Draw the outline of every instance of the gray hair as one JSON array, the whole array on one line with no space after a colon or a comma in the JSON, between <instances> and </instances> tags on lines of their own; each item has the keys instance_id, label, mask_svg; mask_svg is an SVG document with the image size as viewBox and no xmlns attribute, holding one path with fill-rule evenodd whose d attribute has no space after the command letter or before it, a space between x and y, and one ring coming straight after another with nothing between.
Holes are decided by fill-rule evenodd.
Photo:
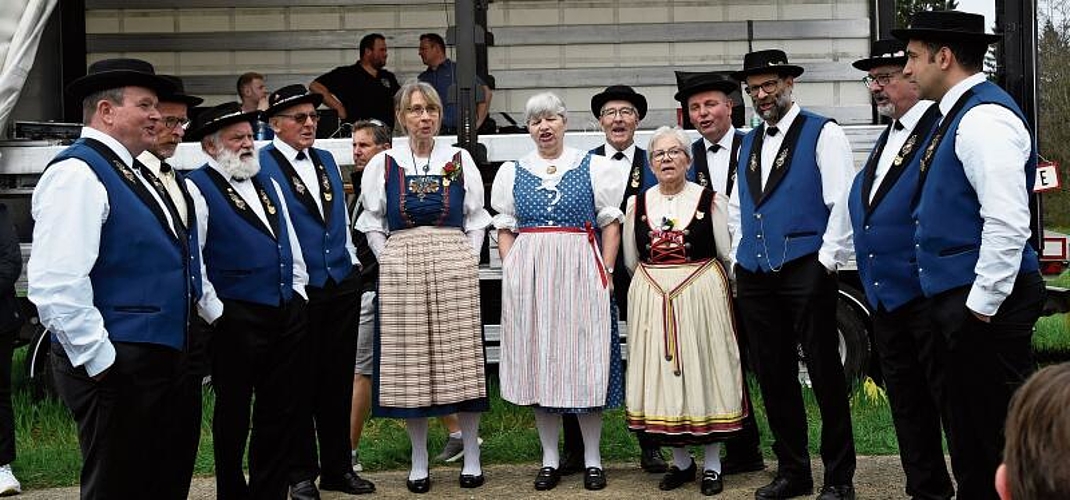
<instances>
[{"instance_id":1,"label":"gray hair","mask_svg":"<svg viewBox=\"0 0 1070 500\"><path fill-rule=\"evenodd\" d=\"M360 130L368 130L372 136L374 143L379 146L392 144L392 133L391 128L379 120L375 119L368 119L354 122L352 126L352 133L354 134Z\"/></svg>"},{"instance_id":2,"label":"gray hair","mask_svg":"<svg viewBox=\"0 0 1070 500\"><path fill-rule=\"evenodd\" d=\"M395 108L396 118L395 125L398 130L407 133L404 117L406 110L411 104L413 94L417 92L421 93L432 107L437 107L439 111L438 127L441 127L442 122L443 106L441 99L434 87L427 83L414 78L405 82L395 95ZM434 134L437 135L438 131L437 129Z\"/></svg>"},{"instance_id":3,"label":"gray hair","mask_svg":"<svg viewBox=\"0 0 1070 500\"><path fill-rule=\"evenodd\" d=\"M684 151L686 156L691 160L691 150L690 148L691 140L687 133L682 129L678 127L660 126L651 136L648 147L648 157L649 163L653 164L653 144L659 140L666 138L671 138L676 140Z\"/></svg>"},{"instance_id":4,"label":"gray hair","mask_svg":"<svg viewBox=\"0 0 1070 500\"><path fill-rule=\"evenodd\" d=\"M541 118L554 115L558 115L567 121L567 110L563 101L560 97L551 92L544 92L535 95L529 98L526 103L524 117L525 123L529 123L534 119Z\"/></svg>"},{"instance_id":5,"label":"gray hair","mask_svg":"<svg viewBox=\"0 0 1070 500\"><path fill-rule=\"evenodd\" d=\"M91 93L84 98L82 102L83 122L88 124L95 115L97 106L100 101L106 100L117 106L121 106L123 102L125 93L125 87L114 88L102 90Z\"/></svg>"}]
</instances>

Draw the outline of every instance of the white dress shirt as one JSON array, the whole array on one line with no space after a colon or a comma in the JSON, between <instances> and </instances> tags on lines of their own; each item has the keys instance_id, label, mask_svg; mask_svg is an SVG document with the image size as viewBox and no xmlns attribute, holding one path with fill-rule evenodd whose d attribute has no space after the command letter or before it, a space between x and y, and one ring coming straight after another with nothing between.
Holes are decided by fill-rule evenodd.
<instances>
[{"instance_id":1,"label":"white dress shirt","mask_svg":"<svg viewBox=\"0 0 1070 500\"><path fill-rule=\"evenodd\" d=\"M710 176L710 188L717 193L726 193L729 168L732 150L732 144L736 129L731 125L727 130L716 142L712 142L704 137L702 140ZM709 150L715 143L721 146L717 153Z\"/></svg>"},{"instance_id":2,"label":"white dress shirt","mask_svg":"<svg viewBox=\"0 0 1070 500\"><path fill-rule=\"evenodd\" d=\"M835 271L847 263L853 252L852 229L846 201L847 195L856 173L850 144L842 128L837 123L829 121L822 127L816 146L816 162L821 174L822 197L830 213L822 245L818 252L818 260L830 271ZM779 134L765 136L762 147L761 177L763 189L768 179L773 162L787 132L801 111L798 104L793 103L790 109L775 126L779 129ZM733 235L732 256L736 255L741 238L740 227L739 189L734 189L729 202L729 217L730 231Z\"/></svg>"},{"instance_id":3,"label":"white dress shirt","mask_svg":"<svg viewBox=\"0 0 1070 500\"><path fill-rule=\"evenodd\" d=\"M630 179L631 171L634 157L637 152L637 147L634 142L623 150L619 150L607 142L604 144L605 158L609 161L609 165L623 177L626 184ZM617 153L621 153L625 156L619 160L612 159ZM641 172L640 179L645 174Z\"/></svg>"},{"instance_id":4,"label":"white dress shirt","mask_svg":"<svg viewBox=\"0 0 1070 500\"><path fill-rule=\"evenodd\" d=\"M101 312L94 305L92 284L89 275L97 261L103 226L110 212L107 190L86 162L71 158L54 164L43 173L32 195L31 212L35 222L31 257L27 266L28 298L35 304L43 326L57 337L74 366L84 366L89 376L96 376L111 366L116 358ZM120 143L109 135L89 127L83 127L81 137L98 140L113 151L147 189L167 218L170 230L176 234L171 216L154 188L133 165L133 155Z\"/></svg>"},{"instance_id":5,"label":"white dress shirt","mask_svg":"<svg viewBox=\"0 0 1070 500\"><path fill-rule=\"evenodd\" d=\"M185 227L189 226L186 201L178 184L176 173L173 167L166 173L161 172L161 169L163 161L150 151L147 150L136 158L149 169L161 182L168 194L177 211L182 222Z\"/></svg>"},{"instance_id":6,"label":"white dress shirt","mask_svg":"<svg viewBox=\"0 0 1070 500\"><path fill-rule=\"evenodd\" d=\"M969 109L961 118L955 138L955 152L962 163L965 175L977 194L983 223L980 249L975 271L977 275L966 300L966 307L987 317L996 314L1001 304L1011 292L1020 267L1023 249L1031 235L1030 222L1029 197L1032 187L1027 185L1024 165L1029 159L1032 148L1032 139L1023 121L1009 109L996 104L982 104ZM945 116L967 90L985 81L985 74L977 73L954 85L941 99L939 105Z\"/></svg>"},{"instance_id":7,"label":"white dress shirt","mask_svg":"<svg viewBox=\"0 0 1070 500\"><path fill-rule=\"evenodd\" d=\"M881 183L891 167L892 163L899 153L908 138L914 133L914 129L921 118L934 102L927 100L920 100L897 120L903 125L902 130L896 130L894 126L890 128L886 143L876 166L874 180L871 190L868 194L870 202L878 191ZM923 144L916 144L917 149L925 146ZM924 134L919 138L924 139Z\"/></svg>"}]
</instances>

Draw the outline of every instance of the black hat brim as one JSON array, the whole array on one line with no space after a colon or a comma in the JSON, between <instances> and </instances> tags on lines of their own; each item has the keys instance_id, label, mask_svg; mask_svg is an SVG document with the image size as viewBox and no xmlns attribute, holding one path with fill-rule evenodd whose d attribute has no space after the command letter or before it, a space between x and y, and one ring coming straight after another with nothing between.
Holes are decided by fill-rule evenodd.
<instances>
[{"instance_id":1,"label":"black hat brim","mask_svg":"<svg viewBox=\"0 0 1070 500\"><path fill-rule=\"evenodd\" d=\"M646 98L640 94L632 92L632 93L613 91L598 93L592 97L591 104L591 109L592 113L596 118L600 118L602 108L607 102L615 100L622 100L631 103L636 109L640 120L644 119L647 113L648 105Z\"/></svg>"},{"instance_id":2,"label":"black hat brim","mask_svg":"<svg viewBox=\"0 0 1070 500\"><path fill-rule=\"evenodd\" d=\"M175 86L169 81L156 75L140 71L126 70L109 70L85 75L74 80L66 88L66 92L80 101L95 92L132 86L147 88L159 94L166 94L176 91Z\"/></svg>"},{"instance_id":3,"label":"black hat brim","mask_svg":"<svg viewBox=\"0 0 1070 500\"><path fill-rule=\"evenodd\" d=\"M998 42L1003 36L996 34L967 32L952 30L924 29L917 29L904 28L890 30L893 37L903 41L908 41L913 39L920 40L958 41L959 42L992 44Z\"/></svg>"},{"instance_id":4,"label":"black hat brim","mask_svg":"<svg viewBox=\"0 0 1070 500\"><path fill-rule=\"evenodd\" d=\"M253 123L261 119L261 111L252 111L226 116L205 124L186 133L185 138L192 141L198 141L207 136L232 124L243 122Z\"/></svg>"},{"instance_id":5,"label":"black hat brim","mask_svg":"<svg viewBox=\"0 0 1070 500\"><path fill-rule=\"evenodd\" d=\"M901 57L889 57L867 58L858 60L852 63L852 66L857 69L864 71L868 71L875 67L887 65L905 66L907 59L904 55Z\"/></svg>"},{"instance_id":6,"label":"black hat brim","mask_svg":"<svg viewBox=\"0 0 1070 500\"><path fill-rule=\"evenodd\" d=\"M309 93L284 100L279 102L263 111L262 116L265 120L291 107L306 103L310 103L314 107L318 107L323 102L323 96L317 93L309 92Z\"/></svg>"},{"instance_id":7,"label":"black hat brim","mask_svg":"<svg viewBox=\"0 0 1070 500\"><path fill-rule=\"evenodd\" d=\"M159 96L159 102L172 102L184 104L189 107L196 107L205 101L201 98L185 94L172 93L174 94L165 94Z\"/></svg>"},{"instance_id":8,"label":"black hat brim","mask_svg":"<svg viewBox=\"0 0 1070 500\"><path fill-rule=\"evenodd\" d=\"M793 77L797 77L804 73L804 68L796 65L784 64L786 65L778 65L750 68L735 72L734 71L731 76L742 83L748 76L758 74L776 73Z\"/></svg>"},{"instance_id":9,"label":"black hat brim","mask_svg":"<svg viewBox=\"0 0 1070 500\"><path fill-rule=\"evenodd\" d=\"M740 90L739 84L728 80L720 79L719 80L700 82L681 89L674 95L674 99L682 104L686 104L687 100L692 96L699 93L713 90L720 91L728 95Z\"/></svg>"}]
</instances>

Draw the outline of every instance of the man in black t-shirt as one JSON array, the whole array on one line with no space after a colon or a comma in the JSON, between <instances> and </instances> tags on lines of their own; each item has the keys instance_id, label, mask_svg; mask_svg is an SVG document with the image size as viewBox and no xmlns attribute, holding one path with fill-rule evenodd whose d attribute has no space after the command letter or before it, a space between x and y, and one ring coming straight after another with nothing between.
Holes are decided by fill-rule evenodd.
<instances>
[{"instance_id":1,"label":"man in black t-shirt","mask_svg":"<svg viewBox=\"0 0 1070 500\"><path fill-rule=\"evenodd\" d=\"M394 74L384 68L386 64L388 52L385 36L377 33L372 33L362 38L359 46L360 58L358 62L352 65L338 67L314 80L309 86L310 91L324 95L324 104L337 111L341 122L348 123L363 119L378 119L393 129L394 123L393 99L400 86Z\"/></svg>"}]
</instances>

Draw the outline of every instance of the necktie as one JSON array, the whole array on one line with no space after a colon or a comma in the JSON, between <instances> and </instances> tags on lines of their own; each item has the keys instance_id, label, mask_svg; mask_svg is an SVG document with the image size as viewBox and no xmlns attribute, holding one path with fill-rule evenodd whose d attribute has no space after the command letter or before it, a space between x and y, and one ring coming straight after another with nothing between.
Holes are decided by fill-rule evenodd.
<instances>
[{"instance_id":1,"label":"necktie","mask_svg":"<svg viewBox=\"0 0 1070 500\"><path fill-rule=\"evenodd\" d=\"M165 162L161 162L160 166L160 170L161 174L166 174L170 173L173 169L172 166Z\"/></svg>"},{"instance_id":2,"label":"necktie","mask_svg":"<svg viewBox=\"0 0 1070 500\"><path fill-rule=\"evenodd\" d=\"M708 151L713 152L711 153L716 153L720 150L723 149L723 146L719 144L714 144L708 147Z\"/></svg>"},{"instance_id":3,"label":"necktie","mask_svg":"<svg viewBox=\"0 0 1070 500\"><path fill-rule=\"evenodd\" d=\"M618 161L625 159L625 154L622 152L617 151L617 153L613 155L612 159Z\"/></svg>"},{"instance_id":4,"label":"necktie","mask_svg":"<svg viewBox=\"0 0 1070 500\"><path fill-rule=\"evenodd\" d=\"M304 151L299 151L296 157L296 161L302 161L307 159L308 158Z\"/></svg>"},{"instance_id":5,"label":"necktie","mask_svg":"<svg viewBox=\"0 0 1070 500\"><path fill-rule=\"evenodd\" d=\"M899 131L903 130L905 128L901 121L897 120L893 121L893 126L894 130Z\"/></svg>"},{"instance_id":6,"label":"necktie","mask_svg":"<svg viewBox=\"0 0 1070 500\"><path fill-rule=\"evenodd\" d=\"M779 133L779 129L776 127L768 127L766 130L767 135L771 137L775 136Z\"/></svg>"}]
</instances>

